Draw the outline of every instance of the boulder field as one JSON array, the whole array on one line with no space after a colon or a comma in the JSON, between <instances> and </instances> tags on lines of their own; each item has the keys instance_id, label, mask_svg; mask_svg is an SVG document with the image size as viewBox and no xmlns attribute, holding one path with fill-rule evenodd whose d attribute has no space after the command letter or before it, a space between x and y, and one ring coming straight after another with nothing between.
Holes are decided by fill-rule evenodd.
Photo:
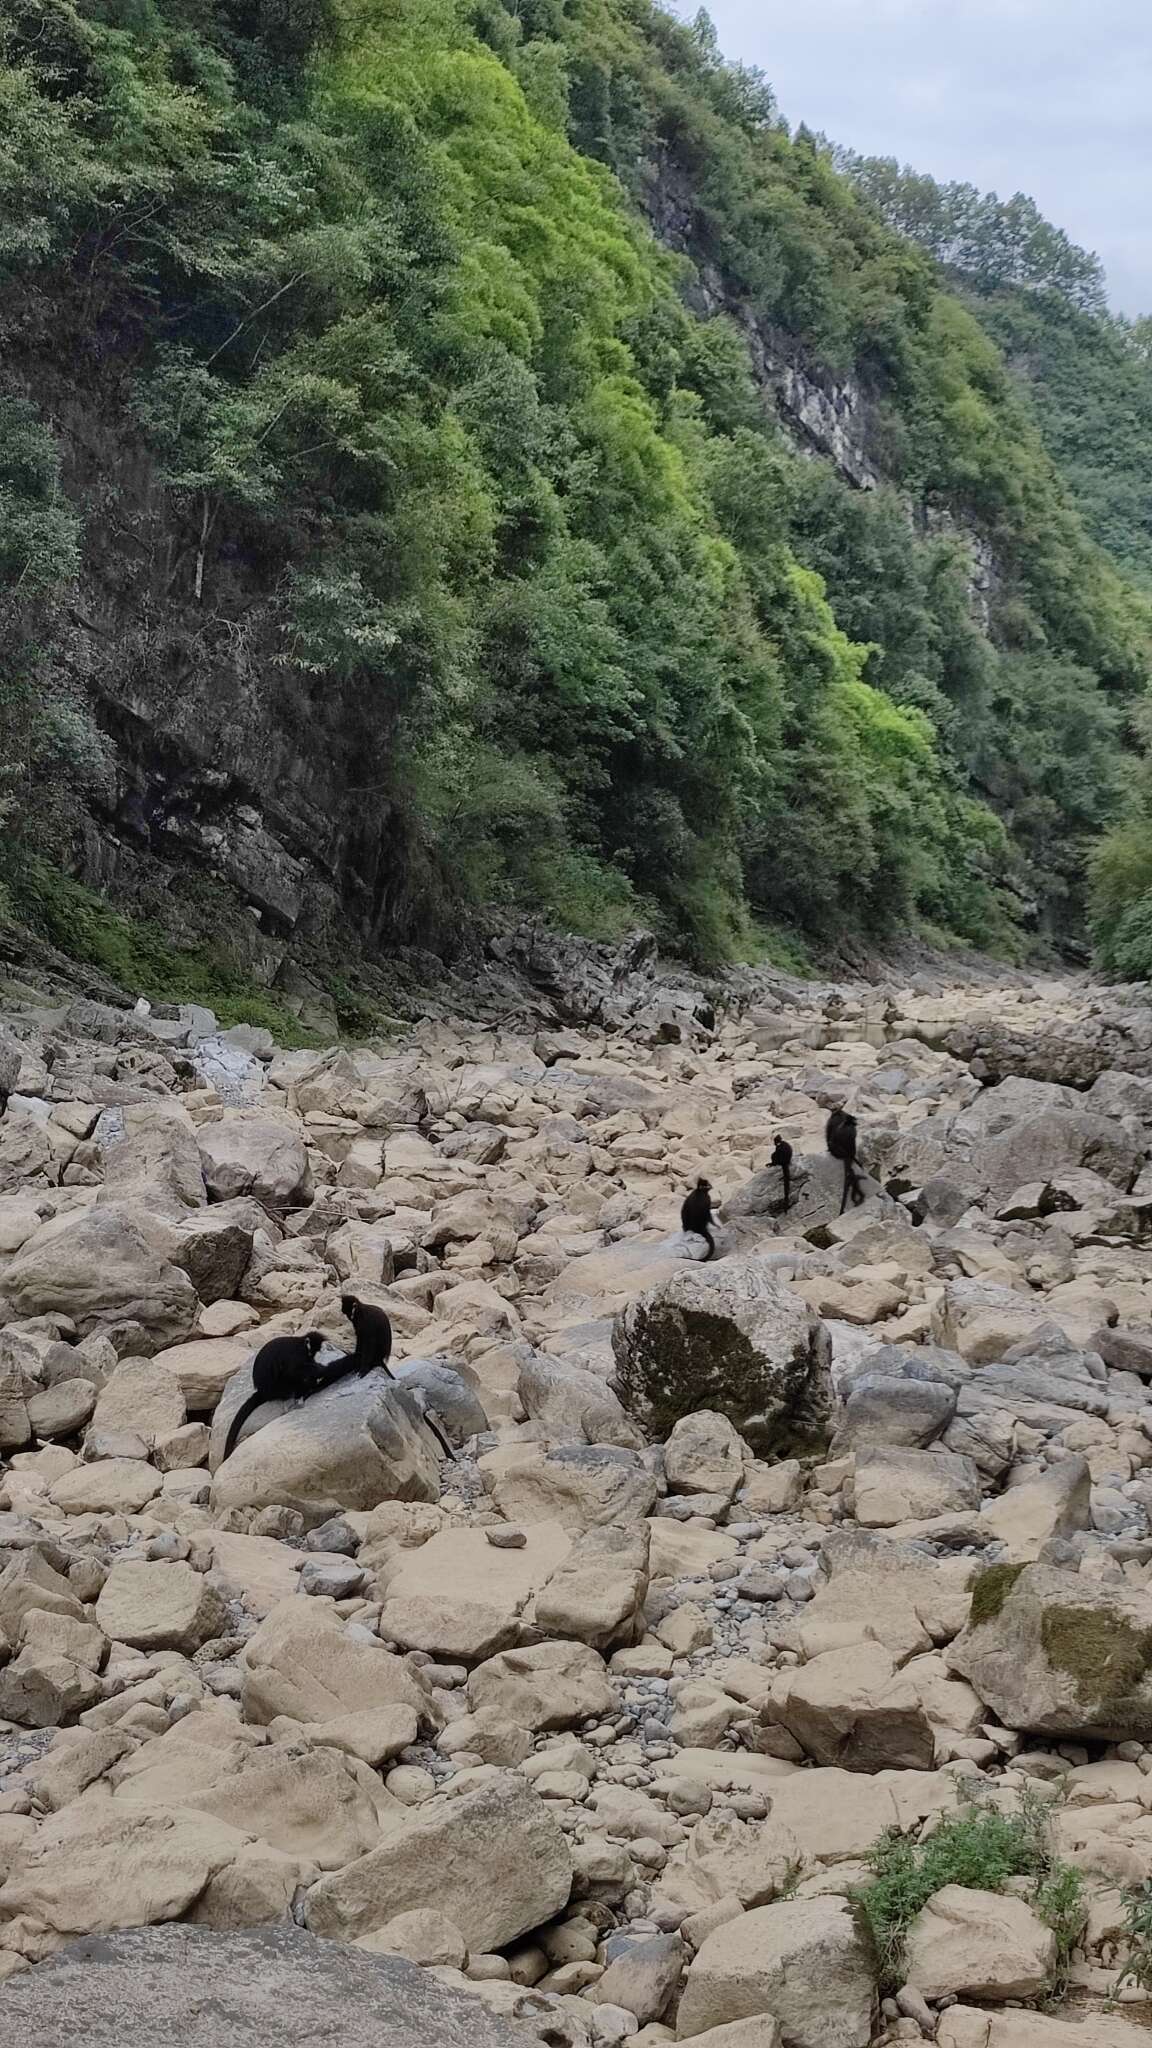
<instances>
[{"instance_id":1,"label":"boulder field","mask_svg":"<svg viewBox=\"0 0 1152 2048\"><path fill-rule=\"evenodd\" d=\"M932 2038L943 2048L1137 2048L1148 2041L1152 1954L1137 1925L1152 1867L1152 1018L1147 993L1025 978L830 989L765 974L734 979L721 1000L654 982L646 1002L590 996L578 1025L537 998L533 1022L426 1021L394 1041L293 1052L193 1008L148 1013L12 990L0 1009L0 2036L140 2043L196 2033L208 1997L241 2048L278 2037L592 2048L874 2048ZM222 1455L263 1341L318 1329L323 1363L354 1347L340 1301L351 1293L389 1314L392 1366L255 1412ZM825 1117L843 1106L859 1119L863 1201L841 1213L842 1173L822 1149ZM679 1228L680 1200L703 1172L719 1204L716 1257ZM777 1133L794 1147L790 1206L770 1158Z\"/></svg>"}]
</instances>

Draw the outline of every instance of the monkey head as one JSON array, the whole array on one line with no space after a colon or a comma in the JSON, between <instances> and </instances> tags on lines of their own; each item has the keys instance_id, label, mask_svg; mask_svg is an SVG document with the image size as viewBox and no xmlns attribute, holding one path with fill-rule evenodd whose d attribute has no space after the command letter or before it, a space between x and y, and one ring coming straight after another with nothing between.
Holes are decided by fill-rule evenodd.
<instances>
[{"instance_id":1,"label":"monkey head","mask_svg":"<svg viewBox=\"0 0 1152 2048\"><path fill-rule=\"evenodd\" d=\"M341 1310L346 1319L355 1327L358 1313L361 1307L359 1300L355 1297L350 1295L342 1295L341 1300Z\"/></svg>"},{"instance_id":2,"label":"monkey head","mask_svg":"<svg viewBox=\"0 0 1152 2048\"><path fill-rule=\"evenodd\" d=\"M305 1334L301 1340L311 1357L315 1359L327 1340L322 1332L312 1331Z\"/></svg>"}]
</instances>

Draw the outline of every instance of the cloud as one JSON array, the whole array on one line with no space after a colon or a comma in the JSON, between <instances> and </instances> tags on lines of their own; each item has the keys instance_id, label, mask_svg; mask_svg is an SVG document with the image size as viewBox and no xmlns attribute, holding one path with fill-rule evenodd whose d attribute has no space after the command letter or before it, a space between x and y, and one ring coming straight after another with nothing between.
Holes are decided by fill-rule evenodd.
<instances>
[{"instance_id":1,"label":"cloud","mask_svg":"<svg viewBox=\"0 0 1152 2048\"><path fill-rule=\"evenodd\" d=\"M959 179L1007 196L1026 191L1058 226L1102 257L1115 305L1130 313L1152 310L1152 154L1147 139L1152 89L1152 12L1142 0L979 0L806 0L802 8L774 0L715 0L710 9L725 54L759 66L771 82L784 115L865 153L891 155L945 181Z\"/></svg>"}]
</instances>

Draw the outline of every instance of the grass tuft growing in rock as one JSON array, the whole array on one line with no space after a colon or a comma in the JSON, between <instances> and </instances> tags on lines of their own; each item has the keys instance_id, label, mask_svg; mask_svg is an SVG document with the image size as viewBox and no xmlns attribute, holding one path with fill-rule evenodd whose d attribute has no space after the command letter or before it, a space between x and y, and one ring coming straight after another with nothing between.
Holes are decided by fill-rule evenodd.
<instances>
[{"instance_id":1,"label":"grass tuft growing in rock","mask_svg":"<svg viewBox=\"0 0 1152 2048\"><path fill-rule=\"evenodd\" d=\"M1013 1877L1031 1877L1037 1880L1031 1903L1038 1916L1056 1934L1057 1958L1053 1992L1057 1994L1065 1982L1071 1953L1085 1918L1081 1872L1052 1858L1044 1805L1024 1792L1019 1814L1009 1816L988 1808L971 1807L944 1820L923 1843L892 1829L881 1836L867 1856L873 1877L855 1893L867 1919L876 1946L882 1989L891 1993L903 1983L905 1944L911 1923L936 1892L949 1885L996 1892Z\"/></svg>"}]
</instances>

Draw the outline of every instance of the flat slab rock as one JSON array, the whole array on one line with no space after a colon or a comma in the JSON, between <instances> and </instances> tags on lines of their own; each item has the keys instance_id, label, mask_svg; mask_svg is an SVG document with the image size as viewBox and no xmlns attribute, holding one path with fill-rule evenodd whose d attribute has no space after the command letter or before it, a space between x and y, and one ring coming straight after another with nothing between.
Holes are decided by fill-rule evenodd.
<instances>
[{"instance_id":1,"label":"flat slab rock","mask_svg":"<svg viewBox=\"0 0 1152 2048\"><path fill-rule=\"evenodd\" d=\"M176 1924L77 1941L49 1961L11 1980L0 1991L0 2034L16 2048L74 2048L79 2039L88 2048L218 2048L269 2048L314 2048L318 2042L338 2041L341 2048L518 2048L523 2032L491 2015L481 2003L446 1989L427 1972L397 1957L374 1957L347 1946L283 1928L226 1934Z\"/></svg>"}]
</instances>

